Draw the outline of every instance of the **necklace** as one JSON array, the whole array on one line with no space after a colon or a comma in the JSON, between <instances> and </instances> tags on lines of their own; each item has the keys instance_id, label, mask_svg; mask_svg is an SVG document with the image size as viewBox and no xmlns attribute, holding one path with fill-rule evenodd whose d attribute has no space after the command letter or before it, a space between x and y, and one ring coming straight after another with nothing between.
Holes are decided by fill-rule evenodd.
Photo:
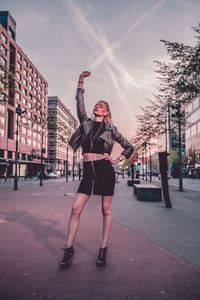
<instances>
[{"instance_id":1,"label":"necklace","mask_svg":"<svg viewBox=\"0 0 200 300\"><path fill-rule=\"evenodd\" d=\"M101 122L101 126L100 124L99 128L93 138L92 139L93 132L93 128L94 124L93 126L94 123L92 122L91 132L90 137L90 149L91 151L93 147L94 141L96 137L100 131L102 127L104 122Z\"/></svg>"}]
</instances>

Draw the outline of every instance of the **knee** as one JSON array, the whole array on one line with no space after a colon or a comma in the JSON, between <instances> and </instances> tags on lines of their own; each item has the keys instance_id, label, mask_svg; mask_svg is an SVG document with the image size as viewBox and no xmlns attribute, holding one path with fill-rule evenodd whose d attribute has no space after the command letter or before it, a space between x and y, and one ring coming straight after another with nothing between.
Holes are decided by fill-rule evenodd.
<instances>
[{"instance_id":1,"label":"knee","mask_svg":"<svg viewBox=\"0 0 200 300\"><path fill-rule=\"evenodd\" d=\"M108 207L109 206L105 206L102 208L102 212L103 216L111 216L112 214L112 208Z\"/></svg>"},{"instance_id":2,"label":"knee","mask_svg":"<svg viewBox=\"0 0 200 300\"><path fill-rule=\"evenodd\" d=\"M81 210L79 206L73 206L71 211L71 215L74 216L78 217L79 215L80 217L81 211Z\"/></svg>"}]
</instances>

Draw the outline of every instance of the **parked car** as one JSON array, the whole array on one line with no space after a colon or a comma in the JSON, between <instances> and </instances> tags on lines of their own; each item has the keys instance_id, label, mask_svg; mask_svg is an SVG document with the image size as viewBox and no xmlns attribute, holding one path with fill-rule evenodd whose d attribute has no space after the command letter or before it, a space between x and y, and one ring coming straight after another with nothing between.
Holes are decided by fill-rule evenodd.
<instances>
[{"instance_id":1,"label":"parked car","mask_svg":"<svg viewBox=\"0 0 200 300\"><path fill-rule=\"evenodd\" d=\"M60 176L60 171L53 171L51 172L50 173L50 178L60 178L61 174Z\"/></svg>"}]
</instances>

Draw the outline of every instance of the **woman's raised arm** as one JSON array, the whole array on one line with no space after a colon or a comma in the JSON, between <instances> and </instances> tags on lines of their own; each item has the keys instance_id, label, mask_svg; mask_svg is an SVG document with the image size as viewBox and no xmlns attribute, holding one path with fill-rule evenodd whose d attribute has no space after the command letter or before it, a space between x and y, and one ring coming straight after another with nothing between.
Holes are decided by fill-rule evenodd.
<instances>
[{"instance_id":1,"label":"woman's raised arm","mask_svg":"<svg viewBox=\"0 0 200 300\"><path fill-rule=\"evenodd\" d=\"M79 78L77 92L76 96L77 104L77 113L80 123L82 123L87 117L87 116L84 103L84 95L83 97L84 92L83 88L84 78L90 76L91 73L88 71L84 71L80 76Z\"/></svg>"}]
</instances>

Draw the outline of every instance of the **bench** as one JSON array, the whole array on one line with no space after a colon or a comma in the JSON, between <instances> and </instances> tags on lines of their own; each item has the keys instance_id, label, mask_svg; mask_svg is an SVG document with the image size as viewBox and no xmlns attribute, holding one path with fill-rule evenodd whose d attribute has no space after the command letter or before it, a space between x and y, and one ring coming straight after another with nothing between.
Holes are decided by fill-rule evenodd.
<instances>
[{"instance_id":1,"label":"bench","mask_svg":"<svg viewBox=\"0 0 200 300\"><path fill-rule=\"evenodd\" d=\"M135 184L140 184L140 180L127 180L127 185L129 186L133 186Z\"/></svg>"},{"instance_id":2,"label":"bench","mask_svg":"<svg viewBox=\"0 0 200 300\"><path fill-rule=\"evenodd\" d=\"M137 199L143 201L162 201L162 191L161 187L155 186L157 185L149 184L135 184L133 185L134 189L134 195L136 195Z\"/></svg>"}]
</instances>

